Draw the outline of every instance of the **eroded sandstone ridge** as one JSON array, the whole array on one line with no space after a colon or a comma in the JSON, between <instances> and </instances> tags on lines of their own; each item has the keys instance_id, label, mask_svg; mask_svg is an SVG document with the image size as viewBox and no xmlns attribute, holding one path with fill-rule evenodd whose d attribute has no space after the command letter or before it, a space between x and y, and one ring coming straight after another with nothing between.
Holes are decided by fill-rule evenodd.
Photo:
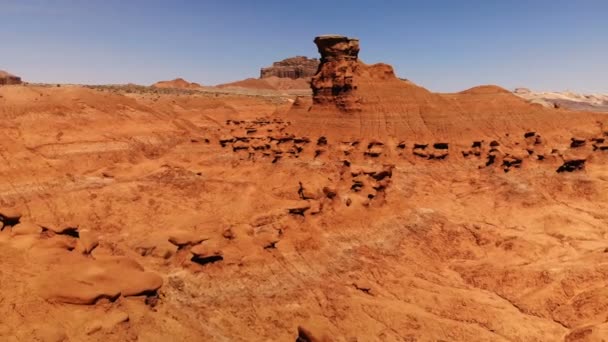
<instances>
[{"instance_id":1,"label":"eroded sandstone ridge","mask_svg":"<svg viewBox=\"0 0 608 342\"><path fill-rule=\"evenodd\" d=\"M309 78L316 74L320 62L316 59L308 58L304 56L297 56L295 57L288 58L278 62L274 62L271 67L262 68L260 72L260 78L266 78L273 77L297 79L304 78Z\"/></svg>"},{"instance_id":2,"label":"eroded sandstone ridge","mask_svg":"<svg viewBox=\"0 0 608 342\"><path fill-rule=\"evenodd\" d=\"M302 100L286 114L286 118L293 123L288 130L295 135L317 135L336 138L345 141L362 138L383 140L413 138L420 141L450 141L493 140L509 132L539 131L544 135L568 135L572 126L583 132L591 134L597 129L596 118L588 113L579 113L575 115L562 115L556 120L557 109L533 105L501 87L490 85L475 87L459 93L450 94L434 93L412 82L399 79L390 65L381 63L367 65L357 57L360 49L359 40L339 35L318 36L314 41L321 56L321 63L318 73L311 79L312 104L304 107Z\"/></svg>"},{"instance_id":3,"label":"eroded sandstone ridge","mask_svg":"<svg viewBox=\"0 0 608 342\"><path fill-rule=\"evenodd\" d=\"M22 82L21 78L17 76L11 74L5 71L1 70L0 71L0 85L10 85L21 84Z\"/></svg>"}]
</instances>

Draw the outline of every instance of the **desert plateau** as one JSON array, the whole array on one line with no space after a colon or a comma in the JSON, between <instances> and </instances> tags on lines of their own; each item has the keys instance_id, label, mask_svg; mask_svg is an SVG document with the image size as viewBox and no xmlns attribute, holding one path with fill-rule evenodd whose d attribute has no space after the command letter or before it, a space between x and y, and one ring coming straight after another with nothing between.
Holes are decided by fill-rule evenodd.
<instances>
[{"instance_id":1,"label":"desert plateau","mask_svg":"<svg viewBox=\"0 0 608 342\"><path fill-rule=\"evenodd\" d=\"M316 341L605 341L608 337L608 106L607 97L503 89L492 84L452 93L433 92L408 80L398 78L390 64L365 64L358 55L367 42L341 35L321 35L315 38L318 58L292 57L261 68L259 77L213 86L191 82L188 76L150 85L83 85L30 83L8 72L0 72L0 341Z\"/></svg>"}]
</instances>

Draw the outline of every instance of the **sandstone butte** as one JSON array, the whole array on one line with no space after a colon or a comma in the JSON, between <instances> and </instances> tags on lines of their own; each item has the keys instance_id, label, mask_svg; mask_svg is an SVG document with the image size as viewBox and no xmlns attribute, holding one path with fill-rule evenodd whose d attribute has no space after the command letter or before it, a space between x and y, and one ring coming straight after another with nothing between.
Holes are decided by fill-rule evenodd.
<instances>
[{"instance_id":1,"label":"sandstone butte","mask_svg":"<svg viewBox=\"0 0 608 342\"><path fill-rule=\"evenodd\" d=\"M0 87L0 282L0 341L576 341L602 341L608 336L608 265L605 261L608 248L608 131L606 115L534 105L497 86L480 86L456 94L437 94L397 77L388 64L368 65L359 60L360 41L342 36L320 36L315 39L321 58L318 70L311 78L311 96L294 97L278 93L234 92L227 88L161 91L150 87L13 85ZM177 80L168 86L190 88L189 82Z\"/></svg>"}]
</instances>

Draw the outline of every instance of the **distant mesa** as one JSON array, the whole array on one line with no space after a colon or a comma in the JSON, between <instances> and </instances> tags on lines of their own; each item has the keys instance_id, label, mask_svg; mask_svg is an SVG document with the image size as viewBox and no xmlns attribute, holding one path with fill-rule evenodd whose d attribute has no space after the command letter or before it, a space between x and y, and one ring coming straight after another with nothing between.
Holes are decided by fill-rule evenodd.
<instances>
[{"instance_id":1,"label":"distant mesa","mask_svg":"<svg viewBox=\"0 0 608 342\"><path fill-rule=\"evenodd\" d=\"M161 88L165 88L186 89L194 89L201 88L201 85L197 83L191 82L189 82L181 78L179 78L169 81L160 81L152 85L152 87Z\"/></svg>"},{"instance_id":2,"label":"distant mesa","mask_svg":"<svg viewBox=\"0 0 608 342\"><path fill-rule=\"evenodd\" d=\"M22 81L20 77L11 74L5 71L1 70L0 71L0 85L15 85L22 84Z\"/></svg>"},{"instance_id":3,"label":"distant mesa","mask_svg":"<svg viewBox=\"0 0 608 342\"><path fill-rule=\"evenodd\" d=\"M283 61L274 62L272 66L261 69L260 74L261 79L272 77L296 79L306 79L315 75L319 65L319 60L308 58L304 56L297 56L281 60Z\"/></svg>"},{"instance_id":4,"label":"distant mesa","mask_svg":"<svg viewBox=\"0 0 608 342\"><path fill-rule=\"evenodd\" d=\"M217 85L218 88L242 88L258 90L285 91L291 90L306 91L310 91L310 80L312 76L316 74L320 63L318 59L314 59L303 56L296 56L275 62L269 67L261 68L260 73L260 78L250 78L233 82Z\"/></svg>"}]
</instances>

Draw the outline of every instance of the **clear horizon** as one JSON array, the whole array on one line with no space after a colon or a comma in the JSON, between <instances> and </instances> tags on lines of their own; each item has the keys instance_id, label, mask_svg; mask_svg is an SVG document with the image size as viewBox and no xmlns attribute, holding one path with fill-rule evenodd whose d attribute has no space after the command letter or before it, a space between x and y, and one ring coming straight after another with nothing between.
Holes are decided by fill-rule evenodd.
<instances>
[{"instance_id":1,"label":"clear horizon","mask_svg":"<svg viewBox=\"0 0 608 342\"><path fill-rule=\"evenodd\" d=\"M204 85L213 85L259 76L259 69L282 59L298 55L319 58L312 38L331 32L361 39L361 59L367 63L383 62L393 65L397 74L433 91L454 92L485 84L495 84L508 89L524 87L540 91L571 91L585 93L608 93L608 47L605 43L608 29L604 16L608 11L608 2L596 0L567 1L557 0L495 2L474 0L460 2L432 0L422 4L418 1L309 1L304 4L272 0L258 2L242 1L123 1L31 0L16 1L0 0L0 38L4 45L0 68L21 77L27 82L101 84L134 83L148 85L158 81L181 78Z\"/></svg>"}]
</instances>

